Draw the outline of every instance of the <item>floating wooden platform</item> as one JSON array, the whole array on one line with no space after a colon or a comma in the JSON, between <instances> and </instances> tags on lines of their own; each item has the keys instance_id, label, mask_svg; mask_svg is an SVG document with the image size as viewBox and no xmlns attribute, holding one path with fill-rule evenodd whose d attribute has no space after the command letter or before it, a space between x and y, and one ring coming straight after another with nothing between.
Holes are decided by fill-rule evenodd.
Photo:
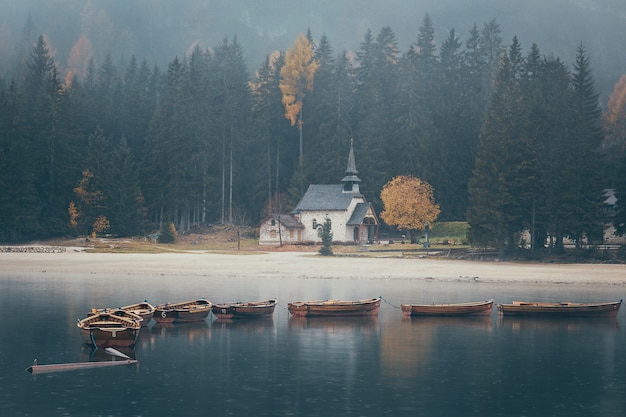
<instances>
[{"instance_id":1,"label":"floating wooden platform","mask_svg":"<svg viewBox=\"0 0 626 417\"><path fill-rule=\"evenodd\" d=\"M121 361L88 362L70 363L54 364L42 365L38 365L36 360L34 364L25 370L33 374L39 374L57 372L61 372L96 368L135 364L139 361L131 359Z\"/></svg>"}]
</instances>

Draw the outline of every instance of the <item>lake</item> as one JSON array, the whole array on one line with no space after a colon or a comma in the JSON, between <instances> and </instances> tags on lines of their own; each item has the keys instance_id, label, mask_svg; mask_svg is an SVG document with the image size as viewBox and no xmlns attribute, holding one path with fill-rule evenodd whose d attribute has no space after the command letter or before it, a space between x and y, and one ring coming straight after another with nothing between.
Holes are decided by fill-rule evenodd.
<instances>
[{"instance_id":1,"label":"lake","mask_svg":"<svg viewBox=\"0 0 626 417\"><path fill-rule=\"evenodd\" d=\"M0 341L0 414L4 416L197 416L202 415L309 416L626 416L626 333L623 328L624 310L614 319L517 319L497 317L495 306L490 318L404 318L398 307L402 303L458 302L491 299L504 303L515 299L569 301L614 301L624 297L625 285L558 284L486 282L469 278L443 281L405 276L377 278L367 274L342 277L281 274L238 275L234 273L179 276L118 272L114 269L106 275L98 274L78 279L75 275L44 271L23 273L0 273L0 302L2 306L2 337ZM152 325L142 329L136 348L128 352L140 362L136 365L37 375L24 372L36 358L39 364L110 360L109 354L83 345L75 322L93 307L115 307L148 299L153 305L202 297L214 302L261 300L276 297L279 303L271 320L219 321L211 317L202 323L178 325ZM358 299L380 296L384 298L378 318L290 318L286 307L289 301L330 298Z\"/></svg>"}]
</instances>

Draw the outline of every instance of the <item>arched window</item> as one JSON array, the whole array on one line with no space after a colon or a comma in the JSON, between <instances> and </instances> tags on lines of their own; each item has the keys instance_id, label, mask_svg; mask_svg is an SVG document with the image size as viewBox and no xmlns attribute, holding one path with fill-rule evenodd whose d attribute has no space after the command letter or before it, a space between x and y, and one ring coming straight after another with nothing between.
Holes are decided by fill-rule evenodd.
<instances>
[{"instance_id":1,"label":"arched window","mask_svg":"<svg viewBox=\"0 0 626 417\"><path fill-rule=\"evenodd\" d=\"M276 225L276 221L275 219L271 219L271 226L275 226Z\"/></svg>"}]
</instances>

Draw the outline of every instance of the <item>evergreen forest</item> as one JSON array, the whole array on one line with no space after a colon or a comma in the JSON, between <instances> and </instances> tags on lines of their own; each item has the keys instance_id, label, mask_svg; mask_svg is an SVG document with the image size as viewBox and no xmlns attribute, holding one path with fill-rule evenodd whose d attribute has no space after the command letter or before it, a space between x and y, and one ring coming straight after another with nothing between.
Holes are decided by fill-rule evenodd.
<instances>
[{"instance_id":1,"label":"evergreen forest","mask_svg":"<svg viewBox=\"0 0 626 417\"><path fill-rule=\"evenodd\" d=\"M434 23L426 14L409 49L401 50L393 28L386 26L376 33L366 30L357 51L336 51L329 38L306 33L316 65L311 85L301 91L300 117L294 122L287 117L281 89L281 69L290 63L284 51L272 51L258 68L249 68L236 35L208 48L199 46L170 60L165 69L134 56L121 68L110 52L102 62L86 61L84 74L60 69L44 35L24 48L17 77L0 74L0 242L18 242L43 238L107 233L117 236L143 236L172 223L180 233L211 224L255 225L271 211L289 212L311 183L338 183L345 171L350 144L353 140L362 193L381 212L380 192L385 184L398 175L412 175L430 183L442 212L437 221L468 221L470 243L480 247L512 248L519 244L521 231L530 231L531 245L562 247L564 239L601 242L604 226L612 220L607 217L605 189L613 188L618 199L615 226L624 233L626 211L619 209L620 198L626 198L626 160L624 156L626 108L618 99L604 111L595 87L586 46L579 44L575 62L562 62L559 57L544 54L536 43L523 48L520 39L504 40L496 20L474 25L462 34L452 29L441 43L435 41Z\"/></svg>"}]
</instances>

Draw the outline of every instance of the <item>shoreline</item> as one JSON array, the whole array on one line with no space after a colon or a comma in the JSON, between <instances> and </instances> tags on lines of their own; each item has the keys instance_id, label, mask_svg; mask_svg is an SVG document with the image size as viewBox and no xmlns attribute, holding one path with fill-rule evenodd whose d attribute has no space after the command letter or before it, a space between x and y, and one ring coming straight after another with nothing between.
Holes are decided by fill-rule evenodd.
<instances>
[{"instance_id":1,"label":"shoreline","mask_svg":"<svg viewBox=\"0 0 626 417\"><path fill-rule=\"evenodd\" d=\"M351 257L323 257L311 252L265 252L241 254L226 254L199 251L194 253L89 253L78 247L68 247L65 252L16 252L0 253L0 277L5 279L8 275L29 273L56 274L80 278L89 275L181 276L228 277L294 277L334 279L351 278L425 280L447 282L482 282L487 283L581 285L608 285L626 287L626 264L548 264L455 260L444 259Z\"/></svg>"}]
</instances>

